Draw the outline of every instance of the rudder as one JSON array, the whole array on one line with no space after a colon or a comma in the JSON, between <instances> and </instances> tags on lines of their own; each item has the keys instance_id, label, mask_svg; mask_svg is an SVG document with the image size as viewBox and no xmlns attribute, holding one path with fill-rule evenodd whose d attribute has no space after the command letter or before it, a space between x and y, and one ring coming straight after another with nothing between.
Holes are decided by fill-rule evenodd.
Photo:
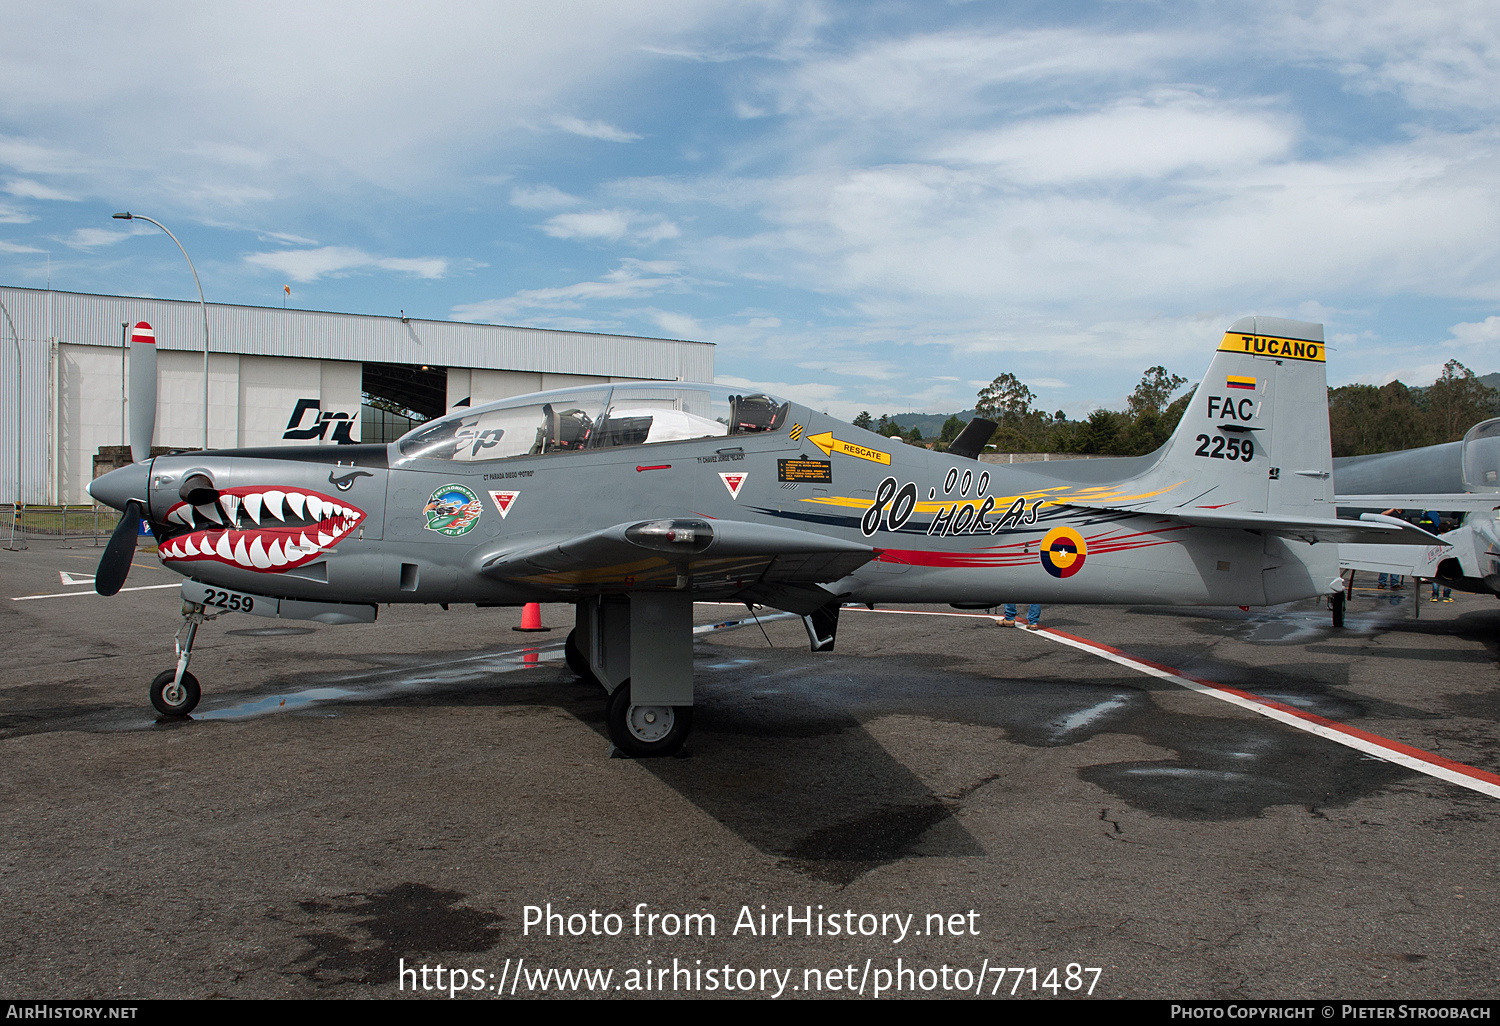
<instances>
[{"instance_id":1,"label":"rudder","mask_svg":"<svg viewBox=\"0 0 1500 1026\"><path fill-rule=\"evenodd\" d=\"M1223 336L1209 368L1155 467L1146 475L1154 487L1164 489L1163 502L1149 504L1162 510L1187 508L1312 516L1333 516L1332 463L1327 406L1326 359L1322 324L1267 317L1247 317L1235 322Z\"/></svg>"}]
</instances>

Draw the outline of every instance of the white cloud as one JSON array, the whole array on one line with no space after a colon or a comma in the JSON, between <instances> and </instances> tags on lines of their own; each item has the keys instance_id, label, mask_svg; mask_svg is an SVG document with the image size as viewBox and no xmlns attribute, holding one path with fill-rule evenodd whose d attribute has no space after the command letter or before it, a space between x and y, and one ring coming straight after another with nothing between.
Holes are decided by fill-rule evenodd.
<instances>
[{"instance_id":1,"label":"white cloud","mask_svg":"<svg viewBox=\"0 0 1500 1026\"><path fill-rule=\"evenodd\" d=\"M33 247L4 241L0 239L0 252L13 253L19 254L24 253L42 253L46 251Z\"/></svg>"},{"instance_id":2,"label":"white cloud","mask_svg":"<svg viewBox=\"0 0 1500 1026\"><path fill-rule=\"evenodd\" d=\"M258 232L260 239L280 242L290 245L317 246L316 240L290 233L269 231Z\"/></svg>"},{"instance_id":3,"label":"white cloud","mask_svg":"<svg viewBox=\"0 0 1500 1026\"><path fill-rule=\"evenodd\" d=\"M1326 0L1309 6L1284 2L1267 5L1264 11L1262 46L1291 58L1315 58L1335 68L1358 91L1392 90L1416 107L1494 111L1500 104L1500 8L1488 0L1448 0L1439 4L1416 4L1395 0Z\"/></svg>"},{"instance_id":4,"label":"white cloud","mask_svg":"<svg viewBox=\"0 0 1500 1026\"><path fill-rule=\"evenodd\" d=\"M0 223L20 224L29 223L36 220L35 216L9 205L0 204Z\"/></svg>"},{"instance_id":5,"label":"white cloud","mask_svg":"<svg viewBox=\"0 0 1500 1026\"><path fill-rule=\"evenodd\" d=\"M414 258L377 257L354 247L326 246L322 248L275 251L247 254L243 261L253 266L278 272L296 282L307 283L326 277L341 277L358 271L379 270L390 271L427 279L441 278L449 271L450 263L447 259L434 257Z\"/></svg>"},{"instance_id":6,"label":"white cloud","mask_svg":"<svg viewBox=\"0 0 1500 1026\"><path fill-rule=\"evenodd\" d=\"M111 246L139 233L131 231L116 231L94 228L82 228L74 230L70 235L59 240L68 246L77 249L89 250L105 246Z\"/></svg>"},{"instance_id":7,"label":"white cloud","mask_svg":"<svg viewBox=\"0 0 1500 1026\"><path fill-rule=\"evenodd\" d=\"M625 258L617 269L597 279L559 287L522 290L507 298L483 301L455 306L450 313L456 320L487 322L517 317L522 311L580 309L589 303L604 301L636 300L665 291L686 291L693 282L682 274L679 264L665 261L645 261Z\"/></svg>"},{"instance_id":8,"label":"white cloud","mask_svg":"<svg viewBox=\"0 0 1500 1026\"><path fill-rule=\"evenodd\" d=\"M510 202L514 206L524 209L557 209L579 204L583 201L548 184L534 187L518 186L512 190Z\"/></svg>"},{"instance_id":9,"label":"white cloud","mask_svg":"<svg viewBox=\"0 0 1500 1026\"><path fill-rule=\"evenodd\" d=\"M703 337L703 326L694 318L689 315L670 311L652 310L648 314L660 330L670 337L680 339L697 340Z\"/></svg>"},{"instance_id":10,"label":"white cloud","mask_svg":"<svg viewBox=\"0 0 1500 1026\"><path fill-rule=\"evenodd\" d=\"M574 117L555 117L553 121L554 126L568 133L594 139L613 142L629 142L641 140L644 136L622 130L603 121L588 121Z\"/></svg>"},{"instance_id":11,"label":"white cloud","mask_svg":"<svg viewBox=\"0 0 1500 1026\"><path fill-rule=\"evenodd\" d=\"M554 238L594 240L617 242L629 236L633 242L649 243L677 237L680 233L676 225L665 219L622 208L559 214L548 220L541 229Z\"/></svg>"},{"instance_id":12,"label":"white cloud","mask_svg":"<svg viewBox=\"0 0 1500 1026\"><path fill-rule=\"evenodd\" d=\"M3 190L12 195L20 197L43 200L76 201L77 197L30 179L12 179L3 186Z\"/></svg>"},{"instance_id":13,"label":"white cloud","mask_svg":"<svg viewBox=\"0 0 1500 1026\"><path fill-rule=\"evenodd\" d=\"M1022 121L996 130L968 134L936 153L938 159L963 164L993 165L1007 180L1033 185L1069 184L1098 179L1162 177L1187 170L1231 169L1283 157L1293 143L1294 129L1285 116L1242 110L1194 95L1168 94L1145 102L1134 98L1098 111Z\"/></svg>"}]
</instances>

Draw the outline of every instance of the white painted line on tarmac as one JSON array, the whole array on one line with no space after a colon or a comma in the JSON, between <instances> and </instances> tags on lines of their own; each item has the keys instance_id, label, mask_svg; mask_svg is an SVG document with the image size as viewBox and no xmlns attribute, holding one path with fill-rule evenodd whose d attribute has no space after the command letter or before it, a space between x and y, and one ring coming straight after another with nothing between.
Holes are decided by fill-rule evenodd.
<instances>
[{"instance_id":1,"label":"white painted line on tarmac","mask_svg":"<svg viewBox=\"0 0 1500 1026\"><path fill-rule=\"evenodd\" d=\"M63 597L69 597L81 595L98 595L93 589L85 591L79 591L12 597L10 601L22 601ZM162 585L121 588L120 593L171 588L180 588L180 582Z\"/></svg>"},{"instance_id":2,"label":"white painted line on tarmac","mask_svg":"<svg viewBox=\"0 0 1500 1026\"><path fill-rule=\"evenodd\" d=\"M1500 798L1500 776L1450 759L1241 690L1199 678L1190 677L1175 668L1140 659L1113 647L1049 628L1045 628L1035 633L1057 643L1078 649L1206 696L1237 706L1395 764L1495 798ZM952 616L998 620L994 615L887 609L878 609L873 612L913 615ZM845 607L846 611L867 612L863 607Z\"/></svg>"}]
</instances>

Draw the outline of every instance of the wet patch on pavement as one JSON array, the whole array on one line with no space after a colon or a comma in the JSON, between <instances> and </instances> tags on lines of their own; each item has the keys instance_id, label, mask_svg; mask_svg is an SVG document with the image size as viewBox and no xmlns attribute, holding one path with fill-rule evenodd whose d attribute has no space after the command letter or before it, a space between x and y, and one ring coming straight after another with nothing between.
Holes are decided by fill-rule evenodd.
<instances>
[{"instance_id":1,"label":"wet patch on pavement","mask_svg":"<svg viewBox=\"0 0 1500 1026\"><path fill-rule=\"evenodd\" d=\"M397 979L398 959L417 951L430 958L445 953L471 953L491 950L503 937L497 916L461 906L464 894L416 883L405 883L383 892L348 895L328 901L307 900L298 903L302 911L320 921L341 920L341 928L297 934L311 949L293 961L288 970L323 988L349 984L393 984Z\"/></svg>"}]
</instances>

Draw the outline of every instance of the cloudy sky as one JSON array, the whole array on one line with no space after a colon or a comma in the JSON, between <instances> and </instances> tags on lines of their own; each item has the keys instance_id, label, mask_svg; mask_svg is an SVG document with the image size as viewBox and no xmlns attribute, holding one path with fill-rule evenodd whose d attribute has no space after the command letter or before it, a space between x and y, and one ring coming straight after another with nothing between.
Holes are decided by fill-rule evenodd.
<instances>
[{"instance_id":1,"label":"cloudy sky","mask_svg":"<svg viewBox=\"0 0 1500 1026\"><path fill-rule=\"evenodd\" d=\"M1019 374L1048 410L1117 406L1146 367L1159 363L1196 381L1220 332L1236 317L1256 312L1325 322L1331 382L1430 381L1450 356L1483 373L1500 369L1500 4L1475 2L1006 3L555 0L498 4L5 2L6 58L0 65L0 283L77 291L193 298L181 255L153 227L109 219L125 208L163 220L190 249L211 301L279 306L289 284L296 307L678 337L716 342L719 380L763 386L837 413L962 409L999 372Z\"/></svg>"}]
</instances>

